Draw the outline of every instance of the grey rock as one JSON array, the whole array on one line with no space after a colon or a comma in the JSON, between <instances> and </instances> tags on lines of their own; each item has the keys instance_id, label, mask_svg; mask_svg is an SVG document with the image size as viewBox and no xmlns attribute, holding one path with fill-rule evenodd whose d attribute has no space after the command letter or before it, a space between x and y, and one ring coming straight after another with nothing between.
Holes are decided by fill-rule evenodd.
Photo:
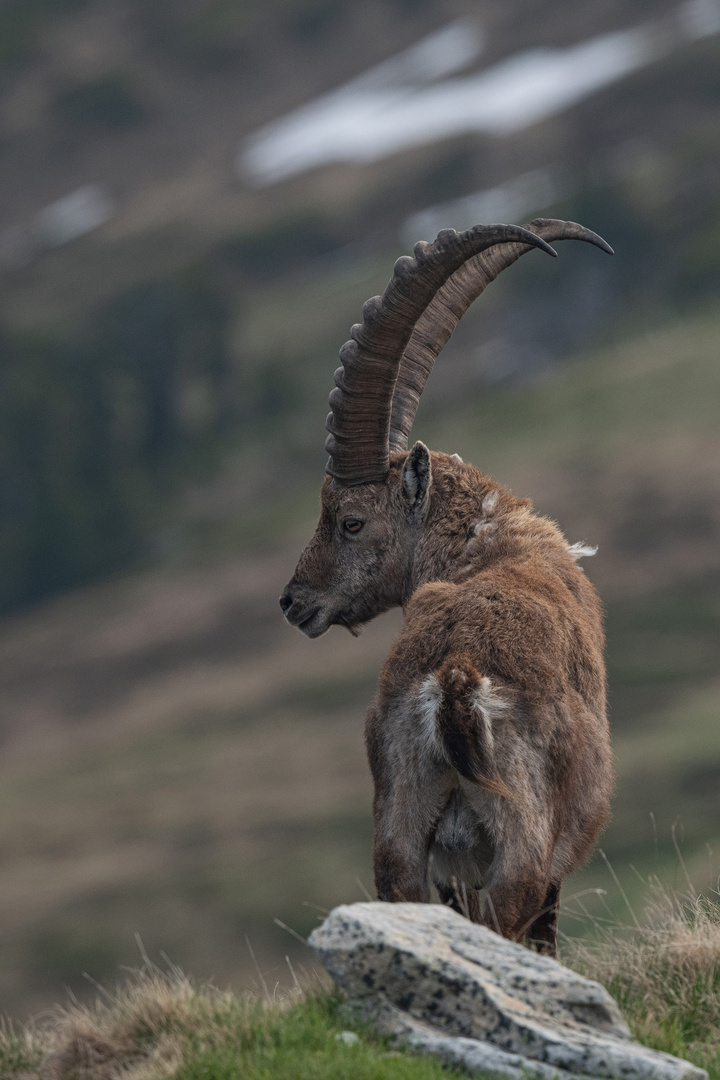
<instances>
[{"instance_id":1,"label":"grey rock","mask_svg":"<svg viewBox=\"0 0 720 1080\"><path fill-rule=\"evenodd\" d=\"M335 1034L336 1041L340 1041L349 1046L357 1045L360 1042L359 1037L355 1032L349 1031L343 1031Z\"/></svg>"},{"instance_id":2,"label":"grey rock","mask_svg":"<svg viewBox=\"0 0 720 1080\"><path fill-rule=\"evenodd\" d=\"M338 906L310 936L310 943L337 984L347 993L352 1007L386 1033L419 1050L433 1053L470 1071L512 1080L576 1080L582 1076L619 1080L707 1080L707 1073L689 1063L635 1043L616 1003L602 986L481 926L471 923L455 912L439 905L375 903Z\"/></svg>"}]
</instances>

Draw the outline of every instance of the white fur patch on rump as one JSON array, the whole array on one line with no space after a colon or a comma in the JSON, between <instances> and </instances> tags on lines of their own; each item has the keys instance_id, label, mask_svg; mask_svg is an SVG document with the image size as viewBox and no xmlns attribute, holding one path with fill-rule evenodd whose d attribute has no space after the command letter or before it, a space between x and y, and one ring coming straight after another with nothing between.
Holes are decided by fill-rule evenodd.
<instances>
[{"instance_id":1,"label":"white fur patch on rump","mask_svg":"<svg viewBox=\"0 0 720 1080\"><path fill-rule=\"evenodd\" d=\"M418 734L423 749L434 757L447 761L447 752L443 741L438 731L437 719L442 699L442 690L435 676L431 674L422 683L417 695ZM501 716L510 708L510 704L496 693L489 677L481 677L480 685L466 693L469 706L477 716L482 735L482 741L488 750L492 750L494 740L492 726L493 720Z\"/></svg>"},{"instance_id":2,"label":"white fur patch on rump","mask_svg":"<svg viewBox=\"0 0 720 1080\"><path fill-rule=\"evenodd\" d=\"M437 717L442 698L442 690L435 676L431 674L422 683L417 696L417 711L419 723L419 735L423 748L434 756L446 760L446 754L444 745L439 737L437 727Z\"/></svg>"},{"instance_id":3,"label":"white fur patch on rump","mask_svg":"<svg viewBox=\"0 0 720 1080\"><path fill-rule=\"evenodd\" d=\"M471 706L478 715L482 724L485 744L488 749L492 749L494 740L492 726L493 719L497 718L507 711L509 707L509 703L499 696L493 688L490 678L486 676L481 679L480 686L473 691L470 700Z\"/></svg>"}]
</instances>

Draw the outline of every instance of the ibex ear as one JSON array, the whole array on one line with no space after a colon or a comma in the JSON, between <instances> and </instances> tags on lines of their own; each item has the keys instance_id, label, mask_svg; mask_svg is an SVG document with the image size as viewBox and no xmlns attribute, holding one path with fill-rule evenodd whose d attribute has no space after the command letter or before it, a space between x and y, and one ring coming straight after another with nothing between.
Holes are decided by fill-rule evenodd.
<instances>
[{"instance_id":1,"label":"ibex ear","mask_svg":"<svg viewBox=\"0 0 720 1080\"><path fill-rule=\"evenodd\" d=\"M410 451L403 468L402 486L405 497L411 507L419 507L426 498L430 484L431 476L430 454L427 448L422 442L417 441Z\"/></svg>"}]
</instances>

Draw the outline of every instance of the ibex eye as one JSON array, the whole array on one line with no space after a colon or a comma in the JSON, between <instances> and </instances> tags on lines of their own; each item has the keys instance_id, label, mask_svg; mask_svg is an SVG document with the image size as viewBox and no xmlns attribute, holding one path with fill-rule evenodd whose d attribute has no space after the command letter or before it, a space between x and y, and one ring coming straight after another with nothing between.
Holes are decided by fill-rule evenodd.
<instances>
[{"instance_id":1,"label":"ibex eye","mask_svg":"<svg viewBox=\"0 0 720 1080\"><path fill-rule=\"evenodd\" d=\"M345 530L352 534L356 534L362 529L364 522L355 518L346 518L343 523Z\"/></svg>"}]
</instances>

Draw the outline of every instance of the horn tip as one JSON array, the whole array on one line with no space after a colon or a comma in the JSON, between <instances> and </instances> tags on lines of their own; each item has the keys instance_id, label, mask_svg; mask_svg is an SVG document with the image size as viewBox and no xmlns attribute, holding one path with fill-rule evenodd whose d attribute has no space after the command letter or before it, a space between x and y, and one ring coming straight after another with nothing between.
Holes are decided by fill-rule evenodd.
<instances>
[{"instance_id":1,"label":"horn tip","mask_svg":"<svg viewBox=\"0 0 720 1080\"><path fill-rule=\"evenodd\" d=\"M529 244L545 252L553 257L557 257L557 251L541 236L530 228L530 229L520 226L515 228L517 228L521 241ZM537 223L532 221L531 225L535 225Z\"/></svg>"},{"instance_id":2,"label":"horn tip","mask_svg":"<svg viewBox=\"0 0 720 1080\"><path fill-rule=\"evenodd\" d=\"M540 241L540 243L535 243L534 247L539 247L541 252L545 252L546 255L552 255L555 260L557 257L557 253L554 247L552 247L541 237L536 237L536 240Z\"/></svg>"},{"instance_id":3,"label":"horn tip","mask_svg":"<svg viewBox=\"0 0 720 1080\"><path fill-rule=\"evenodd\" d=\"M615 254L613 248L601 237L596 233L574 222L539 217L532 220L529 227L532 231L538 228L557 232L553 239L559 239L568 238L581 240L592 244L611 256Z\"/></svg>"}]
</instances>

